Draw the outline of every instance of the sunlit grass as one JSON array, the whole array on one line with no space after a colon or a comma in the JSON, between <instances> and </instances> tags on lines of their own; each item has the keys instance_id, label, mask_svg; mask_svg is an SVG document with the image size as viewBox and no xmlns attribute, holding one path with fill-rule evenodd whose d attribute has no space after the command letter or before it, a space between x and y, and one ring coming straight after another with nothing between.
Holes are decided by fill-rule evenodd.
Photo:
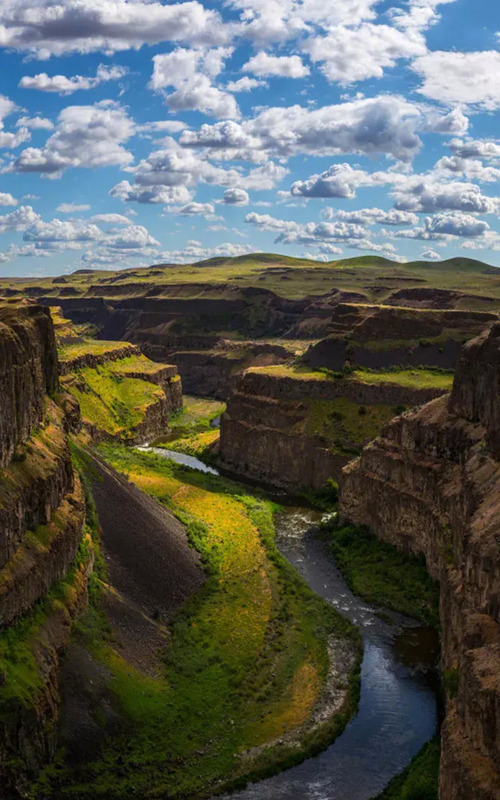
<instances>
[{"instance_id":1,"label":"sunlit grass","mask_svg":"<svg viewBox=\"0 0 500 800\"><path fill-rule=\"evenodd\" d=\"M143 797L167 797L209 796L221 780L231 780L257 769L268 769L285 758L300 758L304 749L332 736L347 722L349 708L319 733L304 733L302 744L276 753L272 747L250 762L244 751L302 729L319 699L328 668L327 637L330 632L356 640L352 627L306 587L291 567L280 556L273 542L272 503L244 494L240 486L213 476L204 476L147 453L106 445L101 448L106 459L146 492L171 509L185 522L191 543L200 551L208 576L204 586L175 617L171 629L171 642L165 657L165 672L158 680L146 677L128 665L117 651L96 632L90 636L95 657L102 661L112 673L111 687L118 708L127 721L123 734L107 741L100 761L87 765L81 773L55 775L55 786L60 779L73 799L94 797L121 798L137 794Z\"/></svg>"}]
</instances>

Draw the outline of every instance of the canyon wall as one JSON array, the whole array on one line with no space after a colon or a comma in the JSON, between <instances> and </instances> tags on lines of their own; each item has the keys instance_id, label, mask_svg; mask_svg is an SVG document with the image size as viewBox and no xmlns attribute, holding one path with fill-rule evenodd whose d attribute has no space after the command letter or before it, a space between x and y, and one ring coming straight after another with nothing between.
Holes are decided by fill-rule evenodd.
<instances>
[{"instance_id":1,"label":"canyon wall","mask_svg":"<svg viewBox=\"0 0 500 800\"><path fill-rule=\"evenodd\" d=\"M236 474L290 489L321 489L330 478L339 479L342 468L364 444L378 434L383 424L397 413L397 408L423 404L443 392L435 388L409 388L393 383L369 383L349 377L328 378L320 373L304 374L285 367L268 369L249 369L240 378L221 419L220 456L222 465Z\"/></svg>"},{"instance_id":2,"label":"canyon wall","mask_svg":"<svg viewBox=\"0 0 500 800\"><path fill-rule=\"evenodd\" d=\"M0 438L1 469L0 474L0 784L2 797L22 797L30 780L55 752L59 694L59 674L60 658L69 638L72 620L85 605L88 575L92 567L92 544L84 530L85 506L82 487L72 465L67 435L68 422L60 405L57 353L52 323L48 310L37 306L0 309L0 352L2 403Z\"/></svg>"},{"instance_id":3,"label":"canyon wall","mask_svg":"<svg viewBox=\"0 0 500 800\"><path fill-rule=\"evenodd\" d=\"M420 295L424 290L403 290L402 295L416 304L415 308L355 303L340 303L333 310L327 336L311 346L304 356L304 362L315 369L324 367L335 370L341 369L347 359L354 364L375 369L406 365L411 366L426 366L453 369L460 354L462 344L480 333L485 327L498 319L498 314L494 312L418 307ZM426 296L435 294L438 302L446 303L442 295L453 294L434 290L425 290Z\"/></svg>"},{"instance_id":4,"label":"canyon wall","mask_svg":"<svg viewBox=\"0 0 500 800\"><path fill-rule=\"evenodd\" d=\"M409 551L425 555L429 573L441 584L442 669L447 692L446 715L442 731L442 753L440 775L440 800L497 800L500 796L500 444L500 322L496 324L463 347L451 395L436 399L417 411L405 414L386 425L380 437L365 448L360 458L343 469L340 509L343 518L369 527L376 536Z\"/></svg>"}]
</instances>

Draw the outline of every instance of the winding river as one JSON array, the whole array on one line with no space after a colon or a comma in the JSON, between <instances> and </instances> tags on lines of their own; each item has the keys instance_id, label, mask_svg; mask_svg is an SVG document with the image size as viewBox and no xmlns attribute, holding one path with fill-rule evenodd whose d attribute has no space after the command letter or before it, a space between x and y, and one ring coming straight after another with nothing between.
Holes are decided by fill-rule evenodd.
<instances>
[{"instance_id":1,"label":"winding river","mask_svg":"<svg viewBox=\"0 0 500 800\"><path fill-rule=\"evenodd\" d=\"M363 639L364 653L361 674L361 694L358 712L335 742L321 754L271 778L249 785L245 789L225 796L234 800L368 800L380 793L394 775L402 771L423 744L433 736L437 727L437 705L432 683L432 668L437 652L437 641L433 632L393 612L382 613L350 591L323 543L314 534L320 516L315 511L289 507L278 518L276 530L278 546L312 589L360 628ZM196 469L212 472L216 471L194 458L161 448L144 448Z\"/></svg>"}]
</instances>

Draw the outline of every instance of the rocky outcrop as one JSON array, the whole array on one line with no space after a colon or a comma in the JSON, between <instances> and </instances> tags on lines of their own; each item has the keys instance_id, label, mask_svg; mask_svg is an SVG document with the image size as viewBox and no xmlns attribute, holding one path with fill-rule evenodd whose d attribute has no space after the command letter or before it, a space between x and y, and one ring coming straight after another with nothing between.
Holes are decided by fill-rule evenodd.
<instances>
[{"instance_id":1,"label":"rocky outcrop","mask_svg":"<svg viewBox=\"0 0 500 800\"><path fill-rule=\"evenodd\" d=\"M452 394L435 400L418 411L405 414L390 423L379 438L365 448L360 458L345 468L342 476L340 509L343 518L369 526L377 536L400 547L425 556L429 572L441 585L442 668L447 695L445 722L443 726L440 783L440 800L496 800L500 795L500 515L500 456L498 439L500 407L500 327L499 323L464 347L459 363Z\"/></svg>"},{"instance_id":2,"label":"rocky outcrop","mask_svg":"<svg viewBox=\"0 0 500 800\"><path fill-rule=\"evenodd\" d=\"M85 352L73 358L61 358L59 364L59 374L63 376L82 368L91 368L93 369L110 361L114 361L134 355L141 355L140 347L127 343L120 346L112 347L104 352L97 354L93 352Z\"/></svg>"},{"instance_id":3,"label":"rocky outcrop","mask_svg":"<svg viewBox=\"0 0 500 800\"><path fill-rule=\"evenodd\" d=\"M0 308L0 392L2 407L0 418L0 466L6 466L10 461L18 444L26 440L34 429L41 423L44 414L45 396L54 392L58 384L57 355L52 322L48 311L38 306L26 306L15 308Z\"/></svg>"},{"instance_id":4,"label":"rocky outcrop","mask_svg":"<svg viewBox=\"0 0 500 800\"><path fill-rule=\"evenodd\" d=\"M0 615L0 795L7 798L23 797L29 781L54 753L59 700L58 678L61 657L70 635L72 619L85 605L89 572L92 567L92 543L84 533L85 507L81 485L72 465L67 436L68 429L77 425L77 409L73 404L63 403L68 415L55 401L60 399L57 354L53 326L48 310L34 305L0 309L0 389L2 393L2 414L0 418Z\"/></svg>"},{"instance_id":5,"label":"rocky outcrop","mask_svg":"<svg viewBox=\"0 0 500 800\"><path fill-rule=\"evenodd\" d=\"M220 454L221 464L232 472L277 486L294 489L305 488L321 489L330 478L338 479L342 468L362 446L379 432L381 425L397 413L397 407L420 405L443 392L434 388L409 388L392 383L371 384L350 377L328 378L320 373L306 374L279 367L274 370L249 369L240 378L221 419Z\"/></svg>"},{"instance_id":6,"label":"rocky outcrop","mask_svg":"<svg viewBox=\"0 0 500 800\"><path fill-rule=\"evenodd\" d=\"M354 364L376 369L402 365L439 367L450 369L455 367L463 343L477 335L488 325L499 319L497 313L427 308L414 308L346 303L337 304L332 316L328 336L310 347L304 356L304 363L316 369L322 367L336 370L341 369L347 359Z\"/></svg>"}]
</instances>

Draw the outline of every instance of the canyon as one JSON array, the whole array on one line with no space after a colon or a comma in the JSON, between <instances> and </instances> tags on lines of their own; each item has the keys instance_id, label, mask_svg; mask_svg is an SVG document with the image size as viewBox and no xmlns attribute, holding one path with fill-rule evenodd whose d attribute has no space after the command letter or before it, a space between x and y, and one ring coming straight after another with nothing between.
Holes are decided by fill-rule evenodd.
<instances>
[{"instance_id":1,"label":"canyon","mask_svg":"<svg viewBox=\"0 0 500 800\"><path fill-rule=\"evenodd\" d=\"M413 557L424 558L429 575L439 584L442 651L440 672L446 697L439 784L439 800L492 800L499 796L500 615L500 285L494 269L462 258L437 265L397 265L378 258L321 264L264 255L112 273L85 270L54 280L0 282L0 384L4 405L0 421L0 784L13 799L28 796L40 773L56 796L121 796L127 791L149 792L150 772L163 792L181 799L189 790L205 796L299 760L339 734L355 707L354 673L359 666L355 633L298 587L269 537L273 509L247 486L303 497L332 511L338 490L340 519ZM327 661L327 629L331 661L342 672L335 716L322 728L308 727L320 702ZM210 469L200 475L170 460L166 448L209 459ZM214 403L183 430L186 411L197 404L182 391ZM250 643L260 629L266 657L240 647L239 625ZM164 648L178 693L172 693L155 652ZM219 695L212 695L214 675L225 682L230 712L219 707ZM76 760L46 771L62 742ZM251 669L255 697L238 696L239 677ZM128 734L131 762L143 765L135 773L119 754ZM211 699L213 715L192 688L199 683ZM280 686L282 706L258 687ZM154 737L159 735L168 760L161 764ZM236 645L226 653L224 620ZM82 684L81 663L94 683L96 690ZM232 719L223 736L214 717ZM184 711L195 708L184 738ZM131 700L142 692L149 712ZM261 748L269 738L271 746L262 767ZM159 439L159 447L133 447ZM304 711L297 686L308 700ZM92 507L96 502L100 533Z\"/></svg>"},{"instance_id":2,"label":"canyon","mask_svg":"<svg viewBox=\"0 0 500 800\"><path fill-rule=\"evenodd\" d=\"M492 800L500 795L499 760L500 658L499 620L500 576L500 471L499 456L500 324L496 324L463 348L451 394L395 419L384 428L380 437L366 447L358 460L345 467L341 482L340 512L346 519L369 527L377 537L425 557L429 572L440 583L440 606L442 641L442 665L446 690L446 716L442 730L442 751L440 777L440 800Z\"/></svg>"}]
</instances>

